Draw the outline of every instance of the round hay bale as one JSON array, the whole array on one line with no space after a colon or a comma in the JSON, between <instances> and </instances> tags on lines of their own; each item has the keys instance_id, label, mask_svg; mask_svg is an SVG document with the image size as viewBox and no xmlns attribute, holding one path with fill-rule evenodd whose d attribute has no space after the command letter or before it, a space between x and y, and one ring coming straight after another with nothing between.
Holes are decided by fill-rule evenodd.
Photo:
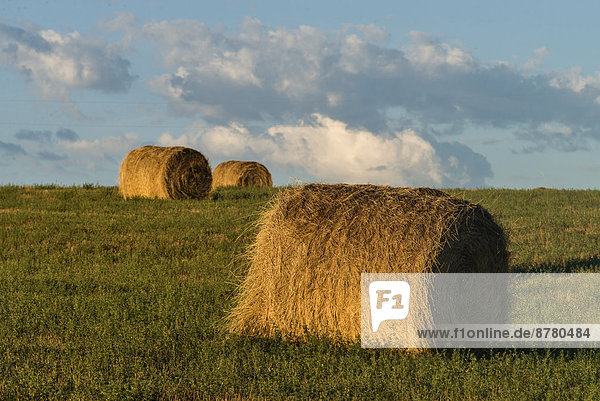
<instances>
[{"instance_id":1,"label":"round hay bale","mask_svg":"<svg viewBox=\"0 0 600 401\"><path fill-rule=\"evenodd\" d=\"M233 160L220 163L213 171L213 180L212 187L213 189L220 186L237 186L244 187L248 186L271 187L273 186L271 174L265 166L257 162L251 161L237 161Z\"/></svg>"},{"instance_id":2,"label":"round hay bale","mask_svg":"<svg viewBox=\"0 0 600 401\"><path fill-rule=\"evenodd\" d=\"M260 229L250 252L251 266L237 296L237 305L228 316L228 328L232 333L269 336L277 332L294 339L305 338L306 331L316 335L326 335L346 341L358 341L361 332L360 297L361 273L476 272L508 272L508 255L503 231L483 207L430 188L396 188L368 185L342 185L311 184L282 191L274 198L272 206L264 213L259 222Z\"/></svg>"},{"instance_id":3,"label":"round hay bale","mask_svg":"<svg viewBox=\"0 0 600 401\"><path fill-rule=\"evenodd\" d=\"M193 149L179 146L168 147L150 146L145 146L129 151L121 165L119 191L125 199L135 197L170 199L201 198L209 194L212 182L211 170L207 159L199 152Z\"/></svg>"}]
</instances>

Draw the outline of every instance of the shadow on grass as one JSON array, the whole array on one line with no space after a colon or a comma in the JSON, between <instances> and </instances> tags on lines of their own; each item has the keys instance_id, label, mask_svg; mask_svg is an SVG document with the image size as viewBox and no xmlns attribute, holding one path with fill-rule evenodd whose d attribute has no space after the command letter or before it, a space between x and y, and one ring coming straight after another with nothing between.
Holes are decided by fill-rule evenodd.
<instances>
[{"instance_id":1,"label":"shadow on grass","mask_svg":"<svg viewBox=\"0 0 600 401\"><path fill-rule=\"evenodd\" d=\"M472 360L491 361L501 359L511 360L522 357L532 357L538 360L549 360L560 359L566 361L571 361L580 358L585 354L590 354L595 359L600 357L600 351L596 349L564 348L443 348L418 349L386 348L361 348L360 343L342 344L322 338L312 338L305 342L291 341L278 337L272 338L235 336L226 340L226 347L232 350L249 349L259 350L267 355L286 355L295 360L347 360L368 364L386 361L396 361L400 363L437 360L449 362L459 360L467 361Z\"/></svg>"},{"instance_id":2,"label":"shadow on grass","mask_svg":"<svg viewBox=\"0 0 600 401\"><path fill-rule=\"evenodd\" d=\"M586 258L582 258L570 259L562 263L545 263L532 266L530 265L520 264L512 267L512 272L515 273L596 273L600 272L600 256L593 256Z\"/></svg>"},{"instance_id":3,"label":"shadow on grass","mask_svg":"<svg viewBox=\"0 0 600 401\"><path fill-rule=\"evenodd\" d=\"M209 196L209 199L213 201L232 200L248 199L255 200L268 200L282 188L278 187L239 187L229 186L227 187L219 187L212 191Z\"/></svg>"}]
</instances>

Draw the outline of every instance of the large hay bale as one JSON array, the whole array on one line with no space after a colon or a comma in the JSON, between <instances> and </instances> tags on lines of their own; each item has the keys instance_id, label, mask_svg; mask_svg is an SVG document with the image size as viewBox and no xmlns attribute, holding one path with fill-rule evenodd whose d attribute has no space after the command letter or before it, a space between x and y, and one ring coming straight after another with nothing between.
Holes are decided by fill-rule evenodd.
<instances>
[{"instance_id":1,"label":"large hay bale","mask_svg":"<svg viewBox=\"0 0 600 401\"><path fill-rule=\"evenodd\" d=\"M220 163L213 171L213 180L212 187L213 189L220 186L239 186L244 187L249 186L272 187L273 185L271 174L265 166L257 162L251 161L239 161L233 160Z\"/></svg>"},{"instance_id":2,"label":"large hay bale","mask_svg":"<svg viewBox=\"0 0 600 401\"><path fill-rule=\"evenodd\" d=\"M305 338L305 327L309 332L354 341L361 337L360 273L461 272L508 272L508 256L504 233L483 207L430 188L396 188L368 185L340 185L309 184L280 192L259 222L260 230L250 253L251 267L238 295L237 305L228 317L229 330L234 333L270 336L277 331L292 338Z\"/></svg>"},{"instance_id":3,"label":"large hay bale","mask_svg":"<svg viewBox=\"0 0 600 401\"><path fill-rule=\"evenodd\" d=\"M150 146L145 146L129 151L121 165L119 191L125 199L132 197L139 197L169 199L202 198L208 194L211 188L212 180L211 170L207 159L199 152L193 149L179 146L168 147Z\"/></svg>"}]
</instances>

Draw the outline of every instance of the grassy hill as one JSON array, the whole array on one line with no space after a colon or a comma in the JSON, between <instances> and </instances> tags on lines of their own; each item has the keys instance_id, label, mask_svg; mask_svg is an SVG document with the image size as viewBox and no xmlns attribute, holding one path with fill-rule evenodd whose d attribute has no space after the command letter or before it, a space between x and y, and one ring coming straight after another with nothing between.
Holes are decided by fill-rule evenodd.
<instances>
[{"instance_id":1,"label":"grassy hill","mask_svg":"<svg viewBox=\"0 0 600 401\"><path fill-rule=\"evenodd\" d=\"M296 398L335 399L365 398L378 399L600 399L600 350L432 350L416 354L393 350L366 350L356 346L337 346L321 339L298 344L277 339L234 338L223 333L223 318L232 305L232 297L248 266L241 255L254 238L256 217L277 189L225 189L202 201L121 200L115 187L85 187L60 188L52 186L0 187L0 399L207 399L218 396L227 399ZM486 190L449 190L453 194L483 204L506 230L510 238L511 270L522 272L600 272L600 191L514 190L490 189Z\"/></svg>"}]
</instances>

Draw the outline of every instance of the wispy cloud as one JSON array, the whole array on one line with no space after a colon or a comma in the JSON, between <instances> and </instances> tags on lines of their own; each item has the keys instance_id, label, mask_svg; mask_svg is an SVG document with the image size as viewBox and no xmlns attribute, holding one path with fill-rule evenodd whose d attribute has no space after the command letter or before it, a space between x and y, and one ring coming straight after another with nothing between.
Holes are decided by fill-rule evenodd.
<instances>
[{"instance_id":1,"label":"wispy cloud","mask_svg":"<svg viewBox=\"0 0 600 401\"><path fill-rule=\"evenodd\" d=\"M68 157L65 155L61 155L53 152L47 151L42 151L37 153L38 157L44 160L51 161L57 161L66 160Z\"/></svg>"},{"instance_id":2,"label":"wispy cloud","mask_svg":"<svg viewBox=\"0 0 600 401\"><path fill-rule=\"evenodd\" d=\"M27 154L27 153L23 147L19 145L12 143L1 141L0 142L0 149L4 154L8 156L23 155Z\"/></svg>"},{"instance_id":3,"label":"wispy cloud","mask_svg":"<svg viewBox=\"0 0 600 401\"><path fill-rule=\"evenodd\" d=\"M128 151L139 145L140 137L133 133L129 133L90 140L82 139L74 130L62 127L54 131L19 130L14 136L18 143L0 142L0 151L12 155L29 155L29 164L36 167L40 162L49 163L66 171L85 170L91 172L102 170L112 170L117 171L120 162Z\"/></svg>"},{"instance_id":4,"label":"wispy cloud","mask_svg":"<svg viewBox=\"0 0 600 401\"><path fill-rule=\"evenodd\" d=\"M19 140L48 143L52 140L52 132L50 131L31 130L27 129L21 129L15 134L15 138Z\"/></svg>"},{"instance_id":5,"label":"wispy cloud","mask_svg":"<svg viewBox=\"0 0 600 401\"><path fill-rule=\"evenodd\" d=\"M61 128L56 131L56 137L60 140L71 142L76 141L80 139L78 134L74 131L70 129L66 128Z\"/></svg>"},{"instance_id":6,"label":"wispy cloud","mask_svg":"<svg viewBox=\"0 0 600 401\"><path fill-rule=\"evenodd\" d=\"M514 153L532 153L542 151L548 147L566 152L580 151L589 150L589 139L584 131L579 127L574 128L563 124L553 123L544 123L534 127L530 127L529 129L516 132L515 135L520 139L527 140L530 144L520 149L513 150Z\"/></svg>"},{"instance_id":7,"label":"wispy cloud","mask_svg":"<svg viewBox=\"0 0 600 401\"><path fill-rule=\"evenodd\" d=\"M541 68L544 59L549 53L549 49L546 47L540 47L542 48L535 49L532 57L527 60L524 65L525 70L536 70Z\"/></svg>"}]
</instances>

